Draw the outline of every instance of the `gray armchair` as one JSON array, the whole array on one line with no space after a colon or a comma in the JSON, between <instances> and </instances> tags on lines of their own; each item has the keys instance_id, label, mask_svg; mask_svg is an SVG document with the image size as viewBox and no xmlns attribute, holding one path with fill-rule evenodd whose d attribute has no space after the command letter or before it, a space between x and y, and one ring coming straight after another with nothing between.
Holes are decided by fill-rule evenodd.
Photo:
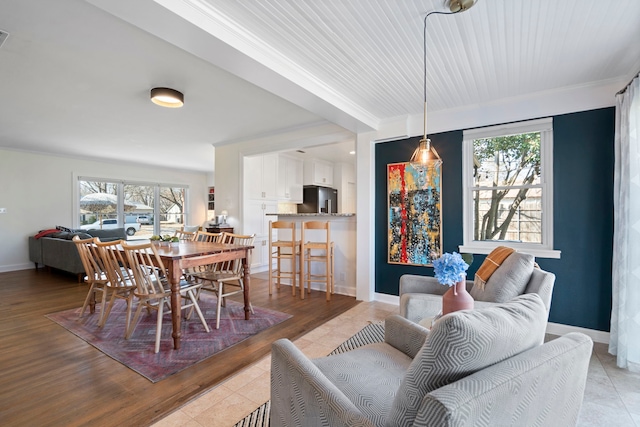
<instances>
[{"instance_id":1,"label":"gray armchair","mask_svg":"<svg viewBox=\"0 0 640 427\"><path fill-rule=\"evenodd\" d=\"M526 254L514 253L496 270L486 285L486 293L474 289L474 283L471 279L466 281L466 287L475 299L474 308L483 308L507 301L518 295L535 293L540 296L544 304L548 315L550 308L555 278L555 274L533 267L534 257ZM423 319L437 315L442 310L442 296L449 288L441 284L433 277L413 275L402 275L399 282L400 308L400 315L405 318L417 323Z\"/></svg>"},{"instance_id":2,"label":"gray armchair","mask_svg":"<svg viewBox=\"0 0 640 427\"><path fill-rule=\"evenodd\" d=\"M461 311L445 315L435 323L430 331L397 315L389 317L385 323L385 342L367 345L341 354L310 360L287 339L277 340L272 347L271 388L271 426L431 426L518 426L522 425L565 426L575 425L581 406L592 347L592 340L584 334L571 333L542 345L546 323L545 305L537 294L520 296L509 302L482 309Z\"/></svg>"}]
</instances>

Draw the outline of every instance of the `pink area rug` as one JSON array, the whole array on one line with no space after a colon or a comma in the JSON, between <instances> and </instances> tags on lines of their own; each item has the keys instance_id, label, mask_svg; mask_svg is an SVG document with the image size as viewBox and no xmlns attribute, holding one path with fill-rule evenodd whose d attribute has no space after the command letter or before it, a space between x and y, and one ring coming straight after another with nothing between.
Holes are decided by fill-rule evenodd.
<instances>
[{"instance_id":1,"label":"pink area rug","mask_svg":"<svg viewBox=\"0 0 640 427\"><path fill-rule=\"evenodd\" d=\"M212 332L206 333L195 312L190 320L182 319L182 331L181 348L174 351L170 315L165 315L159 354L155 354L154 349L157 312L149 314L144 310L133 334L129 340L124 340L124 330L126 310L126 303L120 300L116 302L107 322L103 329L96 326L99 319L99 303L96 307L96 313L90 315L87 308L83 317L78 319L80 308L50 314L46 316L107 355L153 382L157 382L242 341L268 328L286 320L292 316L284 313L258 307L254 307L255 312L248 321L244 319L244 308L243 304L227 300L226 307L222 307L220 329L215 330L216 308L216 297L203 294L199 305Z\"/></svg>"}]
</instances>

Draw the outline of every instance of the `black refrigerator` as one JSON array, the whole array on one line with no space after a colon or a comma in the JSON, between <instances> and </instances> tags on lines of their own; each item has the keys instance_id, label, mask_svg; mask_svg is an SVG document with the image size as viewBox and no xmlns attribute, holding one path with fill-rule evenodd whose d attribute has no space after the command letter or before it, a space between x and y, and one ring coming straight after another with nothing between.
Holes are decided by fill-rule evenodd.
<instances>
[{"instance_id":1,"label":"black refrigerator","mask_svg":"<svg viewBox=\"0 0 640 427\"><path fill-rule=\"evenodd\" d=\"M337 194L338 190L332 188L320 186L307 185L303 187L303 203L298 205L298 213L338 213L338 207Z\"/></svg>"}]
</instances>

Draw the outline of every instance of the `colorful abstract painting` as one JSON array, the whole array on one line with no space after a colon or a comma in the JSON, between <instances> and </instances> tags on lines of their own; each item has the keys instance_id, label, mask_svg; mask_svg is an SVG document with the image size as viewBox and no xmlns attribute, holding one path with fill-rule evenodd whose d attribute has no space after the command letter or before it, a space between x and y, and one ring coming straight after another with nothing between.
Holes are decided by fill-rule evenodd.
<instances>
[{"instance_id":1,"label":"colorful abstract painting","mask_svg":"<svg viewBox=\"0 0 640 427\"><path fill-rule=\"evenodd\" d=\"M409 163L387 164L388 214L388 263L426 266L430 266L433 260L439 257L441 250L441 165L430 167L426 169L415 168Z\"/></svg>"}]
</instances>

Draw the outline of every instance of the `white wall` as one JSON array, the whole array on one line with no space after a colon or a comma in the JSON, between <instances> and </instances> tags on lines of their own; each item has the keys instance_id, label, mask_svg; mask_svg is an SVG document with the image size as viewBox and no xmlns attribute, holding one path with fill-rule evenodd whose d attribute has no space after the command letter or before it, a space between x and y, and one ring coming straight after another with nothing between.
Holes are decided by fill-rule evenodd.
<instances>
[{"instance_id":1,"label":"white wall","mask_svg":"<svg viewBox=\"0 0 640 427\"><path fill-rule=\"evenodd\" d=\"M73 204L74 174L84 176L185 185L189 187L189 223L199 224L205 221L206 213L207 174L136 165L94 161L58 156L0 149L0 208L7 208L7 214L0 214L0 234L2 241L0 248L0 272L31 268L35 267L28 259L28 236L34 235L40 230L61 226L74 227Z\"/></svg>"},{"instance_id":2,"label":"white wall","mask_svg":"<svg viewBox=\"0 0 640 427\"><path fill-rule=\"evenodd\" d=\"M233 227L236 233L245 233L241 226L241 213L242 211L241 198L243 170L242 154L239 150L239 144L232 144L219 147L216 147L215 172L215 185L216 211L227 210L228 214L227 223Z\"/></svg>"},{"instance_id":3,"label":"white wall","mask_svg":"<svg viewBox=\"0 0 640 427\"><path fill-rule=\"evenodd\" d=\"M354 164L342 162L338 162L334 164L333 187L338 190L338 213L356 213L356 170Z\"/></svg>"}]
</instances>

